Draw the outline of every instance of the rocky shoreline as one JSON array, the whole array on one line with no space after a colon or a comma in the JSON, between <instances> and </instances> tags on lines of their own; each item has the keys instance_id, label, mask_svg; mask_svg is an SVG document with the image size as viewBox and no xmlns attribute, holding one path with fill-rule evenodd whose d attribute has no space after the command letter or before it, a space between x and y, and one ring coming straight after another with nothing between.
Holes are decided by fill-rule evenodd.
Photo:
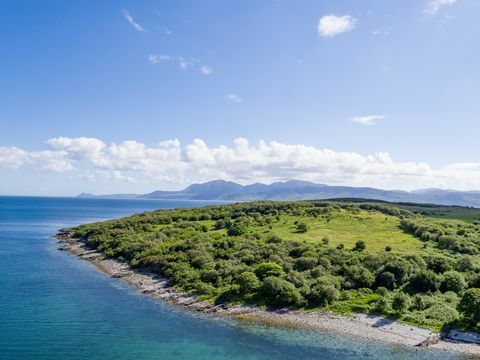
<instances>
[{"instance_id":1,"label":"rocky shoreline","mask_svg":"<svg viewBox=\"0 0 480 360\"><path fill-rule=\"evenodd\" d=\"M327 313L298 311L283 309L276 311L240 305L215 305L207 301L202 301L196 296L177 291L170 286L167 279L151 273L140 272L130 268L128 264L115 260L106 258L101 254L89 248L79 239L73 239L70 229L61 229L57 235L60 245L59 250L66 251L95 265L98 269L114 278L121 279L148 296L165 301L189 310L220 316L227 316L242 320L262 322L270 324L312 329L358 337L366 340L386 343L395 345L415 347L423 347L480 356L480 345L458 341L462 338L462 333L457 331L452 336L455 340L442 336L431 331L400 323L383 317L361 314L355 314L350 317Z\"/></svg>"}]
</instances>

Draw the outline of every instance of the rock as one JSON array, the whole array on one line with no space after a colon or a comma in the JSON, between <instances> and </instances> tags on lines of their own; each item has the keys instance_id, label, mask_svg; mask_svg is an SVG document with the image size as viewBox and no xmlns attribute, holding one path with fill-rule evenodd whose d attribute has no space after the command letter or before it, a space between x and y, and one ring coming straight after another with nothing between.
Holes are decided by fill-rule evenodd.
<instances>
[{"instance_id":1,"label":"rock","mask_svg":"<svg viewBox=\"0 0 480 360\"><path fill-rule=\"evenodd\" d=\"M452 340L465 342L470 343L480 344L480 334L478 333L470 332L466 332L459 330L453 329L455 330L450 330L448 334L447 333L447 338Z\"/></svg>"},{"instance_id":2,"label":"rock","mask_svg":"<svg viewBox=\"0 0 480 360\"><path fill-rule=\"evenodd\" d=\"M437 335L428 337L423 341L416 345L414 346L419 347L428 347L432 345L436 344L440 341L440 337Z\"/></svg>"}]
</instances>

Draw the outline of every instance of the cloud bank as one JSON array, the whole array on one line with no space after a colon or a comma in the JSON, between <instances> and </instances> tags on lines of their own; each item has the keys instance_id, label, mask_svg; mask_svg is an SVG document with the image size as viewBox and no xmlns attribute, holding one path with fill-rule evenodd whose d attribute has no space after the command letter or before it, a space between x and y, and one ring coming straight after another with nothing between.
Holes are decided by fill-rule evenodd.
<instances>
[{"instance_id":1,"label":"cloud bank","mask_svg":"<svg viewBox=\"0 0 480 360\"><path fill-rule=\"evenodd\" d=\"M382 152L366 155L350 152L341 152L299 144L285 144L275 141L266 142L261 141L253 145L243 138L236 138L231 145L209 146L200 138L184 145L177 139L159 142L155 147L133 140L107 144L100 139L83 137L75 138L59 137L46 140L47 150L29 151L16 147L0 147L0 166L11 171L22 168L45 172L65 173L68 178L87 181L119 181L132 182L139 181L157 184L172 184L180 188L184 185L193 182L221 179L232 180L242 183L283 181L290 179L302 179L321 183L408 189L427 187L443 187L463 189L480 189L480 163L452 163L436 169L423 162L395 162L388 153Z\"/></svg>"}]
</instances>

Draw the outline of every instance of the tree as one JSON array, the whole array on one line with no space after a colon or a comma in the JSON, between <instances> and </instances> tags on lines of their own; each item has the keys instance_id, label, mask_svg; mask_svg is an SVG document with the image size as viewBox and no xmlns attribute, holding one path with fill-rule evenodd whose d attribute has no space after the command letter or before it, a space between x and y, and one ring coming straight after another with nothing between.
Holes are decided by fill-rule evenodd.
<instances>
[{"instance_id":1,"label":"tree","mask_svg":"<svg viewBox=\"0 0 480 360\"><path fill-rule=\"evenodd\" d=\"M216 221L214 228L217 230L222 229L226 227L226 223L225 220L221 219L220 219Z\"/></svg>"},{"instance_id":2,"label":"tree","mask_svg":"<svg viewBox=\"0 0 480 360\"><path fill-rule=\"evenodd\" d=\"M344 272L345 284L345 288L355 288L353 289L362 288L370 288L374 282L375 278L371 271L364 267L360 265L353 265L345 267Z\"/></svg>"},{"instance_id":3,"label":"tree","mask_svg":"<svg viewBox=\"0 0 480 360\"><path fill-rule=\"evenodd\" d=\"M392 309L398 313L399 314L401 314L406 311L408 307L410 304L410 299L408 295L402 292L397 292L393 298L392 303Z\"/></svg>"},{"instance_id":4,"label":"tree","mask_svg":"<svg viewBox=\"0 0 480 360\"><path fill-rule=\"evenodd\" d=\"M440 290L443 292L452 291L458 294L461 293L465 289L466 285L465 281L463 277L459 272L453 271L449 271L444 274L442 279L441 281Z\"/></svg>"},{"instance_id":5,"label":"tree","mask_svg":"<svg viewBox=\"0 0 480 360\"><path fill-rule=\"evenodd\" d=\"M308 296L309 305L316 306L324 306L332 303L338 299L340 294L338 290L336 289L334 285L330 284L326 284L323 282L317 282L310 288L310 292Z\"/></svg>"},{"instance_id":6,"label":"tree","mask_svg":"<svg viewBox=\"0 0 480 360\"><path fill-rule=\"evenodd\" d=\"M228 229L227 234L230 236L239 236L245 234L247 231L247 229L245 225L241 223L233 223Z\"/></svg>"},{"instance_id":7,"label":"tree","mask_svg":"<svg viewBox=\"0 0 480 360\"><path fill-rule=\"evenodd\" d=\"M468 321L471 326L475 326L480 320L480 288L472 288L465 291L458 306L458 310L463 314L464 318Z\"/></svg>"},{"instance_id":8,"label":"tree","mask_svg":"<svg viewBox=\"0 0 480 360\"><path fill-rule=\"evenodd\" d=\"M267 277L281 277L285 275L285 273L282 267L276 263L272 262L266 262L262 263L256 268L255 273L260 280L262 280L266 278Z\"/></svg>"},{"instance_id":9,"label":"tree","mask_svg":"<svg viewBox=\"0 0 480 360\"><path fill-rule=\"evenodd\" d=\"M249 271L245 271L237 276L235 280L235 283L239 285L239 290L242 295L254 293L258 288L260 286L260 282L257 277L254 273Z\"/></svg>"},{"instance_id":10,"label":"tree","mask_svg":"<svg viewBox=\"0 0 480 360\"><path fill-rule=\"evenodd\" d=\"M355 247L354 245L353 251L364 251L366 249L366 245L364 241L360 240L355 243Z\"/></svg>"},{"instance_id":11,"label":"tree","mask_svg":"<svg viewBox=\"0 0 480 360\"><path fill-rule=\"evenodd\" d=\"M396 286L396 282L395 275L389 271L385 271L378 274L376 278L376 282L377 286L384 287L390 290L394 289Z\"/></svg>"},{"instance_id":12,"label":"tree","mask_svg":"<svg viewBox=\"0 0 480 360\"><path fill-rule=\"evenodd\" d=\"M430 291L433 292L438 290L440 285L440 281L437 275L433 271L425 270L421 270L413 275L410 279L408 285L411 290L417 292L426 292Z\"/></svg>"},{"instance_id":13,"label":"tree","mask_svg":"<svg viewBox=\"0 0 480 360\"><path fill-rule=\"evenodd\" d=\"M297 291L294 285L287 281L278 277L272 276L265 278L258 292L263 298L267 304L275 307L290 306L294 306L302 304L302 298L301 294Z\"/></svg>"}]
</instances>

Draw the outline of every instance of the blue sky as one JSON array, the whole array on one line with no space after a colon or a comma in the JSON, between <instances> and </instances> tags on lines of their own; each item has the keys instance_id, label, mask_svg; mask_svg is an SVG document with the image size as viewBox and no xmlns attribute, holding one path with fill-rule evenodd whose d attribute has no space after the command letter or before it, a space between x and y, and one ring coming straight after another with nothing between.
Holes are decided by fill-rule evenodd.
<instances>
[{"instance_id":1,"label":"blue sky","mask_svg":"<svg viewBox=\"0 0 480 360\"><path fill-rule=\"evenodd\" d=\"M177 189L196 181L203 181L219 177L246 183L300 178L319 182L410 189L430 186L480 190L480 163L478 157L480 78L479 56L480 2L476 0L333 1L308 0L186 1L23 1L0 2L0 38L2 53L0 60L0 194L70 195L80 192L143 192L160 188Z\"/></svg>"}]
</instances>

